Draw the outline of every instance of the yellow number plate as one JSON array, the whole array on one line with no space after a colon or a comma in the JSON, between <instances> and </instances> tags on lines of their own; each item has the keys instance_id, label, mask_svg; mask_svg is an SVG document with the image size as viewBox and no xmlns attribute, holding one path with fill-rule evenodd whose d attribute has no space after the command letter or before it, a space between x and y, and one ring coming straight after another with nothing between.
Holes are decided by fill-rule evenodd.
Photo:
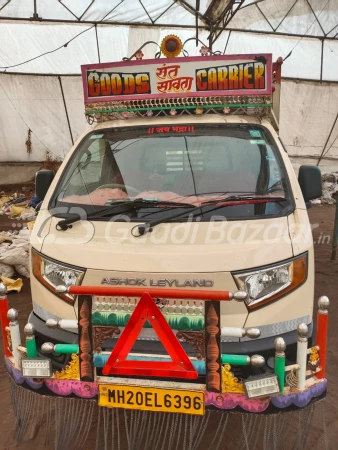
<instances>
[{"instance_id":1,"label":"yellow number plate","mask_svg":"<svg viewBox=\"0 0 338 450\"><path fill-rule=\"evenodd\" d=\"M99 386L99 405L106 407L133 409L163 412L172 412L199 415L204 415L204 392L195 391L168 390L159 388L141 387L103 384Z\"/></svg>"}]
</instances>

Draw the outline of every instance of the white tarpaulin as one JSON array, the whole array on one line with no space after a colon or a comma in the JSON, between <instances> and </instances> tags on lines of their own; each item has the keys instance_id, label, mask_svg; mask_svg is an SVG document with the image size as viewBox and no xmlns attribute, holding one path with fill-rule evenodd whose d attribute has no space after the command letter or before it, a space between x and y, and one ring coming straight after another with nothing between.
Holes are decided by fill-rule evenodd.
<instances>
[{"instance_id":1,"label":"white tarpaulin","mask_svg":"<svg viewBox=\"0 0 338 450\"><path fill-rule=\"evenodd\" d=\"M223 54L256 53L272 53L274 60L280 56L287 57L283 65L282 75L293 80L284 80L282 88L281 123L281 135L295 163L306 161L316 163L321 156L320 165L327 170L338 165L338 152L337 148L338 122L333 126L338 113L338 80L338 0L227 0L223 2L208 0L194 1L150 0L0 0L0 161L38 161L43 159L47 150L56 157L63 158L75 140L86 128L80 70L82 64L118 61L130 56L146 41L154 42L142 50L145 58L153 58L163 38L169 34L176 34L183 42L196 36L196 22L199 27L198 38L208 46L212 40L212 49ZM190 56L199 55L200 44L197 48L194 40L190 40L184 47ZM26 142L30 129L32 152L28 154ZM210 23L215 26L215 33L210 37ZM226 23L221 19L227 17Z\"/></svg>"},{"instance_id":2,"label":"white tarpaulin","mask_svg":"<svg viewBox=\"0 0 338 450\"><path fill-rule=\"evenodd\" d=\"M3 161L19 161L42 160L48 148L55 156L63 158L72 146L71 135L74 141L85 131L88 126L84 116L83 92L81 76L63 76L59 78L55 76L10 75L2 74L0 78L0 85L5 89L12 100L12 104L6 98L0 86L0 100L4 107L0 109L0 122L2 126L0 137L0 154L5 155ZM291 80L284 80L282 84L281 109L281 137L288 150L289 154L296 166L301 163L315 164L321 154L337 114L338 96L338 84L332 83L298 82ZM325 150L329 150L320 164L325 171L330 171L333 166L338 170L338 140L334 142L338 132L338 120ZM28 156L24 143L27 137L27 127L25 123L30 127L33 132L32 142L33 148L32 154ZM60 87L60 80L64 93L70 126L68 125ZM22 152L13 152L13 147L22 148ZM32 93L28 99L24 98L27 91ZM13 105L20 111L20 115L16 110ZM39 136L39 141L33 136Z\"/></svg>"}]
</instances>

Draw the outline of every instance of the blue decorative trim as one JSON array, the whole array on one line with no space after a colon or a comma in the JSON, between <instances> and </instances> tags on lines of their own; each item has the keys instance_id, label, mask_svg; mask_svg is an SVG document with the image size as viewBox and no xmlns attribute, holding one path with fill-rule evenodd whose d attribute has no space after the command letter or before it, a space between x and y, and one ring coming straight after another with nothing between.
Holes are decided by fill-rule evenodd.
<instances>
[{"instance_id":1,"label":"blue decorative trim","mask_svg":"<svg viewBox=\"0 0 338 450\"><path fill-rule=\"evenodd\" d=\"M127 360L151 361L160 361L167 362L172 360L168 357L160 357L138 356L132 356L127 356ZM107 361L110 355L108 354L94 354L94 366L98 368L103 368ZM193 360L192 363L197 371L199 375L206 375L206 370L205 361L201 360Z\"/></svg>"}]
</instances>

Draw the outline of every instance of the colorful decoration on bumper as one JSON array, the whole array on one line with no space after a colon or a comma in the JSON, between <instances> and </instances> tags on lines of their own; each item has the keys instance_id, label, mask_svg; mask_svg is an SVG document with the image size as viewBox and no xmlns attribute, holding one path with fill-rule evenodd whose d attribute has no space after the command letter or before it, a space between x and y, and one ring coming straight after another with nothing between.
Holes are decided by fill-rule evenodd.
<instances>
[{"instance_id":1,"label":"colorful decoration on bumper","mask_svg":"<svg viewBox=\"0 0 338 450\"><path fill-rule=\"evenodd\" d=\"M84 399L101 397L101 387L106 385L106 405L101 398L98 406L126 408L128 390L134 385L134 409L142 410L144 405L151 411L158 411L159 403L153 404L149 399L156 400L155 389L162 389L165 393L163 399L168 405L174 401L187 403L187 412L174 407L173 412L185 412L189 414L199 414L210 407L226 411L233 409L256 413L268 413L286 409L304 408L325 396L327 382L319 376L324 365L322 359L326 352L324 345L327 329L327 314L328 300L325 296L320 299L320 316L326 316L324 326L318 328L322 333L322 342L311 348L307 348L307 324L298 324L299 339L296 364L285 366L285 341L280 337L275 340L275 374L264 372L265 359L260 355L222 354L220 336L247 336L253 338L259 337L260 330L252 328L245 329L229 327L227 323L221 323L220 302L235 299L243 301L243 292L234 293L203 290L195 290L147 288L131 310L123 331L117 326L94 325L92 311L100 313L100 308L120 304L119 295L127 309L132 305L128 298L134 299L143 289L127 287L75 286L66 291L78 296L78 328L79 344L65 343L44 343L40 349L51 357L35 357L37 352L33 327L30 323L25 326L26 347L21 346L17 310L8 310L13 354L4 359L13 383L46 395L68 396L73 395ZM180 304L180 316L185 319L194 312L203 316L203 329L199 331L173 330L164 315L166 308L170 310L175 302ZM159 350L146 353L142 341L136 343L141 332L141 339L160 340L168 354L162 354ZM53 352L60 354L72 354L70 361L63 370L52 371ZM48 326L52 328L75 327L76 320L64 320L49 319ZM234 374L244 365L250 376L242 380ZM198 393L201 408L193 408L191 401ZM307 370L310 363L316 364L315 370ZM250 366L261 369L261 374L251 370ZM151 323L153 329L145 328L146 320ZM109 345L104 345L106 338L110 340ZM101 303L96 296L104 297ZM199 380L191 383L190 378ZM114 302L108 301L110 295ZM201 301L205 306L200 309ZM163 293L169 294L167 299ZM111 347L111 340L115 341Z\"/></svg>"},{"instance_id":2,"label":"colorful decoration on bumper","mask_svg":"<svg viewBox=\"0 0 338 450\"><path fill-rule=\"evenodd\" d=\"M80 295L78 299L79 332L79 348L80 370L80 379L83 381L93 381L94 379L93 348L92 343L92 322L91 318L92 314L92 296L86 295Z\"/></svg>"},{"instance_id":3,"label":"colorful decoration on bumper","mask_svg":"<svg viewBox=\"0 0 338 450\"><path fill-rule=\"evenodd\" d=\"M152 377L156 376L193 379L198 377L197 372L193 366L184 350L172 331L161 312L157 307L152 298L148 293L144 293L128 322L123 332L102 371L104 375L116 374L121 375L148 376ZM152 326L172 360L172 362L142 361L127 361L127 357L133 346L142 328L148 319Z\"/></svg>"},{"instance_id":4,"label":"colorful decoration on bumper","mask_svg":"<svg viewBox=\"0 0 338 450\"><path fill-rule=\"evenodd\" d=\"M65 379L72 380L79 380L80 376L79 358L77 354L72 354L71 356L71 360L67 366L62 370L54 373L54 377L59 380Z\"/></svg>"},{"instance_id":5,"label":"colorful decoration on bumper","mask_svg":"<svg viewBox=\"0 0 338 450\"><path fill-rule=\"evenodd\" d=\"M168 58L172 58L176 57L182 52L183 46L182 42L178 36L174 35L168 35L163 39L161 44L160 49L164 56Z\"/></svg>"},{"instance_id":6,"label":"colorful decoration on bumper","mask_svg":"<svg viewBox=\"0 0 338 450\"><path fill-rule=\"evenodd\" d=\"M220 337L220 310L219 305L214 302L210 302L207 306L206 317L206 330L208 334L206 345L207 366L208 368L206 384L207 384L207 390L219 392L221 391L221 372Z\"/></svg>"},{"instance_id":7,"label":"colorful decoration on bumper","mask_svg":"<svg viewBox=\"0 0 338 450\"><path fill-rule=\"evenodd\" d=\"M317 346L319 347L320 357L320 363L321 367L320 371L316 374L317 378L321 379L325 378L326 364L327 341L328 327L328 310L330 303L328 297L324 296L319 298L318 303L319 308L317 316Z\"/></svg>"},{"instance_id":8,"label":"colorful decoration on bumper","mask_svg":"<svg viewBox=\"0 0 338 450\"><path fill-rule=\"evenodd\" d=\"M300 323L297 328L298 335L297 346L297 356L298 372L297 377L298 375L298 380L297 387L300 391L305 390L306 382L307 357L307 347L308 341L307 337L308 333L308 328L306 324Z\"/></svg>"},{"instance_id":9,"label":"colorful decoration on bumper","mask_svg":"<svg viewBox=\"0 0 338 450\"><path fill-rule=\"evenodd\" d=\"M285 377L285 353L286 345L284 339L280 337L279 337L275 339L275 348L276 352L275 353L274 370L279 380L280 389L282 394L284 393Z\"/></svg>"},{"instance_id":10,"label":"colorful decoration on bumper","mask_svg":"<svg viewBox=\"0 0 338 450\"><path fill-rule=\"evenodd\" d=\"M14 365L17 369L21 369L21 356L22 356L18 347L21 347L21 341L19 324L17 320L18 316L18 312L15 308L10 308L7 313L7 317L9 321L9 327L11 339L11 343Z\"/></svg>"},{"instance_id":11,"label":"colorful decoration on bumper","mask_svg":"<svg viewBox=\"0 0 338 450\"><path fill-rule=\"evenodd\" d=\"M197 359L202 360L200 359L205 359L206 354L205 343L205 333L201 331L178 331L176 334L176 338L188 343L193 347L196 353L196 355Z\"/></svg>"},{"instance_id":12,"label":"colorful decoration on bumper","mask_svg":"<svg viewBox=\"0 0 338 450\"><path fill-rule=\"evenodd\" d=\"M115 335L120 335L121 331L120 330L117 326L93 326L92 328L92 332L93 346L94 352L100 353L102 350L101 346L103 342L110 338L111 338Z\"/></svg>"},{"instance_id":13,"label":"colorful decoration on bumper","mask_svg":"<svg viewBox=\"0 0 338 450\"><path fill-rule=\"evenodd\" d=\"M2 336L4 351L6 357L10 357L12 353L11 352L11 342L9 326L9 320L7 316L8 307L7 290L6 285L0 282L0 319Z\"/></svg>"},{"instance_id":14,"label":"colorful decoration on bumper","mask_svg":"<svg viewBox=\"0 0 338 450\"><path fill-rule=\"evenodd\" d=\"M231 371L231 367L229 364L225 364L222 369L222 392L225 393L240 393L244 394L244 386L234 375Z\"/></svg>"},{"instance_id":15,"label":"colorful decoration on bumper","mask_svg":"<svg viewBox=\"0 0 338 450\"><path fill-rule=\"evenodd\" d=\"M307 368L313 372L316 372L320 364L319 352L319 347L315 346L310 349L310 355Z\"/></svg>"},{"instance_id":16,"label":"colorful decoration on bumper","mask_svg":"<svg viewBox=\"0 0 338 450\"><path fill-rule=\"evenodd\" d=\"M36 358L37 356L37 350L35 337L34 332L35 334L35 328L33 324L29 323L24 327L24 332L26 339L26 345L27 357L30 358Z\"/></svg>"}]
</instances>

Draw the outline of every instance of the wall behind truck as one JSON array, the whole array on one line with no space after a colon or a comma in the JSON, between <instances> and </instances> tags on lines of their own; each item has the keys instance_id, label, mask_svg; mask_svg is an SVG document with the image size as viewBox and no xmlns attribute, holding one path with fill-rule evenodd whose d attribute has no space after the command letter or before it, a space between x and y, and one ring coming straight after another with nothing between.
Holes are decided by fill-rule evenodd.
<instances>
[{"instance_id":1,"label":"wall behind truck","mask_svg":"<svg viewBox=\"0 0 338 450\"><path fill-rule=\"evenodd\" d=\"M80 76L41 76L0 74L0 144L1 184L29 181L34 175L39 162L46 158L46 151L54 159L63 159L78 137L89 127L84 116L82 84ZM282 83L280 134L296 169L302 164L316 164L324 151L324 156L319 163L324 173L338 170L338 138L335 142L338 132L338 120L331 133L331 138L327 141L338 111L338 84L288 80L284 79ZM30 128L31 153L27 143ZM16 166L12 163L22 163Z\"/></svg>"}]
</instances>

